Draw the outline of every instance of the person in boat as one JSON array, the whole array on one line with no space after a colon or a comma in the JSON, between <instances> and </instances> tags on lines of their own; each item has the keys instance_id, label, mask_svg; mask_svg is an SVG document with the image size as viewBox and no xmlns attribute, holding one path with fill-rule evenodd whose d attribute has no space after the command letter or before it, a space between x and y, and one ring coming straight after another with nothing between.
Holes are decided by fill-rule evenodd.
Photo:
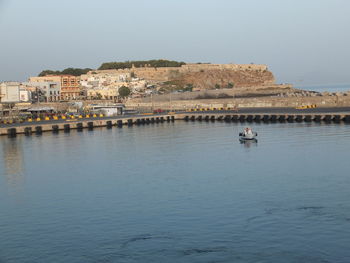
<instances>
[{"instance_id":1,"label":"person in boat","mask_svg":"<svg viewBox=\"0 0 350 263\"><path fill-rule=\"evenodd\" d=\"M247 127L244 132L244 135L252 135L253 134L251 128L249 128Z\"/></svg>"}]
</instances>

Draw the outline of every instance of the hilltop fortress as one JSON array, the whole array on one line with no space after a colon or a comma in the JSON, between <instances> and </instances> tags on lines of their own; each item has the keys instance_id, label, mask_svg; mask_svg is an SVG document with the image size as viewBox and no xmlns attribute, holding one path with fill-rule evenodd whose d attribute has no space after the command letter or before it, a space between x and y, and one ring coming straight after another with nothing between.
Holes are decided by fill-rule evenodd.
<instances>
[{"instance_id":1,"label":"hilltop fortress","mask_svg":"<svg viewBox=\"0 0 350 263\"><path fill-rule=\"evenodd\" d=\"M275 78L266 65L248 64L186 64L179 67L152 67L148 66L140 67L135 67L124 69L117 69L95 70L90 71L86 74L81 76L82 79L90 77L97 74L100 75L115 75L130 74L135 77L158 83L162 83L160 82L182 86L187 84L191 84L195 87L201 89L211 89L218 86L225 87L230 83L236 87L266 86L267 85L275 85Z\"/></svg>"}]
</instances>

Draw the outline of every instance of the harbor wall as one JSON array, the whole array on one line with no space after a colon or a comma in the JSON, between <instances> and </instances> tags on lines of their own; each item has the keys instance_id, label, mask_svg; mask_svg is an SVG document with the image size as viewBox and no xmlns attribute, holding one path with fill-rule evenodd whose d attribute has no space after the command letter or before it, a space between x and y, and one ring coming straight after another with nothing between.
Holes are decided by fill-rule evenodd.
<instances>
[{"instance_id":1,"label":"harbor wall","mask_svg":"<svg viewBox=\"0 0 350 263\"><path fill-rule=\"evenodd\" d=\"M350 96L319 96L315 97L292 97L284 98L280 97L256 98L224 99L213 99L191 100L175 100L142 102L139 100L131 100L126 102L126 107L137 109L143 108L164 109L164 110L175 109L181 110L191 108L213 108L230 107L234 108L257 107L298 107L306 105L317 105L317 107L339 107L350 106Z\"/></svg>"}]
</instances>

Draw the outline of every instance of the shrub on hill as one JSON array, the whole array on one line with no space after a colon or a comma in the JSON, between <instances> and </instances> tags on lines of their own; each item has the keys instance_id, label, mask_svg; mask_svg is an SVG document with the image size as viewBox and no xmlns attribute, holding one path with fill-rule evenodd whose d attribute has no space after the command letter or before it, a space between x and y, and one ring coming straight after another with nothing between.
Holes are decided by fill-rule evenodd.
<instances>
[{"instance_id":1,"label":"shrub on hill","mask_svg":"<svg viewBox=\"0 0 350 263\"><path fill-rule=\"evenodd\" d=\"M99 68L99 70L114 69L122 69L131 68L134 64L134 67L142 67L146 66L155 67L181 67L181 66L186 64L187 63L183 62L164 60L160 59L161 60L155 60L139 61L135 61L115 62L107 62L102 64Z\"/></svg>"},{"instance_id":2,"label":"shrub on hill","mask_svg":"<svg viewBox=\"0 0 350 263\"><path fill-rule=\"evenodd\" d=\"M43 70L38 76L56 75L70 75L79 76L83 74L86 74L87 72L93 70L89 68L82 69L80 68L67 68L61 71L55 70L57 71L51 70Z\"/></svg>"}]
</instances>

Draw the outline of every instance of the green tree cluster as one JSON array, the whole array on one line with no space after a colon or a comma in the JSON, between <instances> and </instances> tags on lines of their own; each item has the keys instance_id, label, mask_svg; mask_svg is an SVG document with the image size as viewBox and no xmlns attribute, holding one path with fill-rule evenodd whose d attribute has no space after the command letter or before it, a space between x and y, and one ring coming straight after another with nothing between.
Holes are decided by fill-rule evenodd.
<instances>
[{"instance_id":1,"label":"green tree cluster","mask_svg":"<svg viewBox=\"0 0 350 263\"><path fill-rule=\"evenodd\" d=\"M130 95L131 92L129 88L125 86L121 86L118 90L120 96L124 98Z\"/></svg>"},{"instance_id":2,"label":"green tree cluster","mask_svg":"<svg viewBox=\"0 0 350 263\"><path fill-rule=\"evenodd\" d=\"M89 68L80 69L82 68L67 68L61 71L57 70L56 71L52 70L43 70L38 76L56 75L70 75L79 76L83 74L86 74L87 72L93 70Z\"/></svg>"},{"instance_id":3,"label":"green tree cluster","mask_svg":"<svg viewBox=\"0 0 350 263\"><path fill-rule=\"evenodd\" d=\"M161 60L155 60L139 61L135 61L115 62L111 62L103 63L99 68L99 70L114 69L121 69L132 68L133 64L136 67L141 67L148 66L148 65L152 67L181 67L181 66L186 64L187 63L183 62L164 60L160 59Z\"/></svg>"},{"instance_id":4,"label":"green tree cluster","mask_svg":"<svg viewBox=\"0 0 350 263\"><path fill-rule=\"evenodd\" d=\"M186 85L183 90L186 91L192 92L193 90L193 84L186 84Z\"/></svg>"},{"instance_id":5,"label":"green tree cluster","mask_svg":"<svg viewBox=\"0 0 350 263\"><path fill-rule=\"evenodd\" d=\"M229 89L232 89L234 87L234 83L229 82L227 85L228 90Z\"/></svg>"}]
</instances>

